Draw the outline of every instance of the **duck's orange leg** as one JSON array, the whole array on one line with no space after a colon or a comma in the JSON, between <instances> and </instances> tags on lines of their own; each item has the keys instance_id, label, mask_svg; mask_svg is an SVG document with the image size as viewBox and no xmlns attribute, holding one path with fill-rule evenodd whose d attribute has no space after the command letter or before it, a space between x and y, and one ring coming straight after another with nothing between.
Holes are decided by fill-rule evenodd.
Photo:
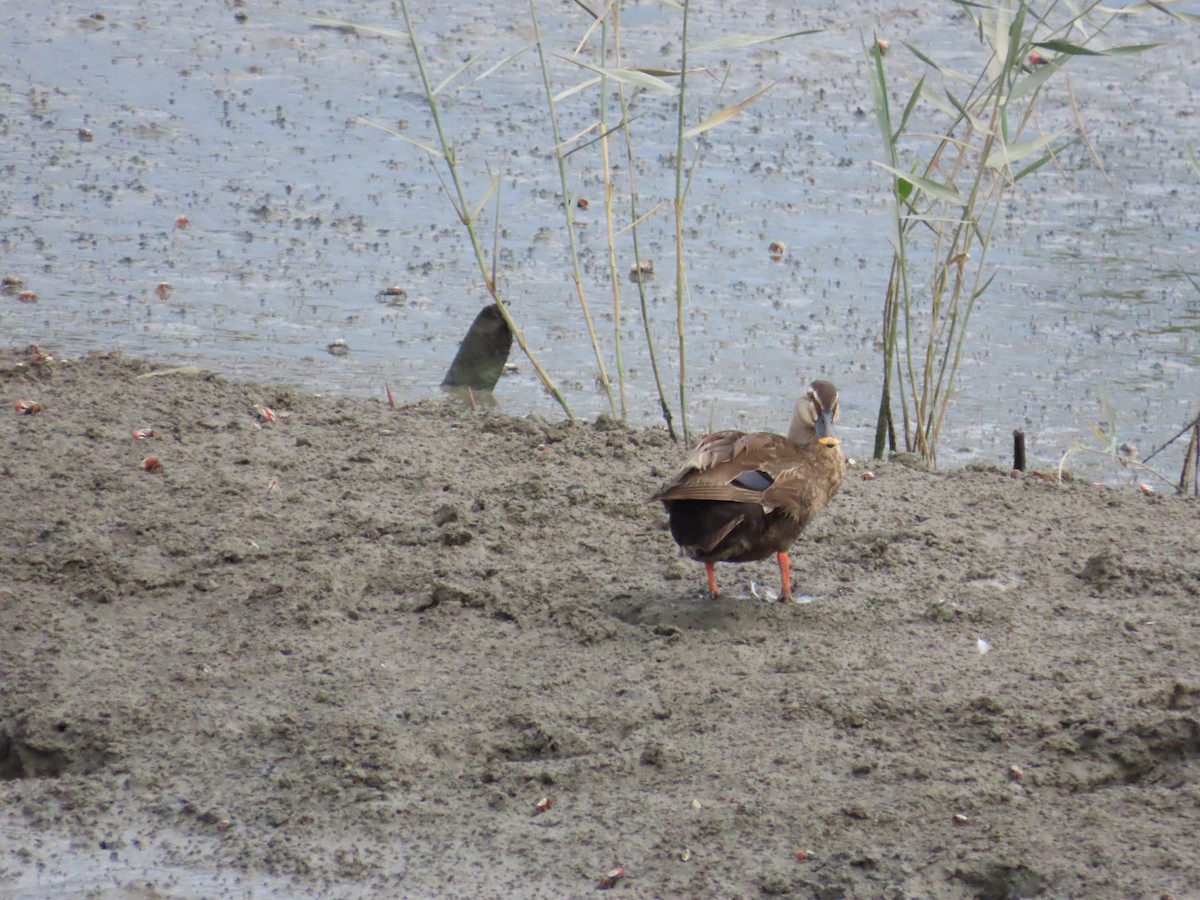
<instances>
[{"instance_id":1,"label":"duck's orange leg","mask_svg":"<svg viewBox=\"0 0 1200 900\"><path fill-rule=\"evenodd\" d=\"M789 603L793 601L791 585L790 563L790 559L787 552L782 551L777 554L778 562L781 574L781 589L780 602Z\"/></svg>"},{"instance_id":2,"label":"duck's orange leg","mask_svg":"<svg viewBox=\"0 0 1200 900\"><path fill-rule=\"evenodd\" d=\"M706 562L705 565L708 583L711 595L715 597L719 596L719 590L716 583L715 574L715 567L713 562Z\"/></svg>"}]
</instances>

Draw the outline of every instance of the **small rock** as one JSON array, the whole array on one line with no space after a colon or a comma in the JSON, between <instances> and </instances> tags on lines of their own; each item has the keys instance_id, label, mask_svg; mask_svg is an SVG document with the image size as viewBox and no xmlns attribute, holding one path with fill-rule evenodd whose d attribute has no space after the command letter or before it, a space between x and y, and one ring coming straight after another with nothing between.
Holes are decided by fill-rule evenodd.
<instances>
[{"instance_id":1,"label":"small rock","mask_svg":"<svg viewBox=\"0 0 1200 900\"><path fill-rule=\"evenodd\" d=\"M1090 557L1077 577L1098 590L1102 589L1121 579L1120 569L1110 553L1105 552Z\"/></svg>"}]
</instances>

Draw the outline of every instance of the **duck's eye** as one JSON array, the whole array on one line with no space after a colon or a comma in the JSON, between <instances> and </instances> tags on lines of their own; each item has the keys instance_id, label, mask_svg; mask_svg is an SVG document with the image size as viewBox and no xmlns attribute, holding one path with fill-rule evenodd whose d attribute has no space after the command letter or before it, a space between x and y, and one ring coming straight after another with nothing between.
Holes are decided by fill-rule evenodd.
<instances>
[{"instance_id":1,"label":"duck's eye","mask_svg":"<svg viewBox=\"0 0 1200 900\"><path fill-rule=\"evenodd\" d=\"M737 477L732 480L731 484L737 487L749 490L758 491L764 491L773 484L773 479L764 472L757 470L753 470L740 473Z\"/></svg>"}]
</instances>

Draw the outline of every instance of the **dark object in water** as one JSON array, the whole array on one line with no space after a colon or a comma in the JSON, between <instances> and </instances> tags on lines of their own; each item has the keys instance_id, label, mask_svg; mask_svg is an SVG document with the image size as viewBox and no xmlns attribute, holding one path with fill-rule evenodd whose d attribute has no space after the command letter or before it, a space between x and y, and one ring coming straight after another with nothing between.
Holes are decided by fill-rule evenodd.
<instances>
[{"instance_id":1,"label":"dark object in water","mask_svg":"<svg viewBox=\"0 0 1200 900\"><path fill-rule=\"evenodd\" d=\"M442 386L466 388L481 391L493 391L510 353L513 340L512 334L497 305L491 304L480 311L466 334L452 363L442 382Z\"/></svg>"}]
</instances>

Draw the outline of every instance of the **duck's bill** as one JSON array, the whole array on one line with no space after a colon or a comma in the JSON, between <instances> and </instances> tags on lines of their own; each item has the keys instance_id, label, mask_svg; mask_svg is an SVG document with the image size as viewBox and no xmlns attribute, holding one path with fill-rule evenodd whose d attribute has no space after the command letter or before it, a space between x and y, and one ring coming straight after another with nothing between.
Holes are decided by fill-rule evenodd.
<instances>
[{"instance_id":1,"label":"duck's bill","mask_svg":"<svg viewBox=\"0 0 1200 900\"><path fill-rule=\"evenodd\" d=\"M818 439L830 438L836 441L836 435L834 429L832 412L822 410L819 414L815 425L815 429Z\"/></svg>"}]
</instances>

